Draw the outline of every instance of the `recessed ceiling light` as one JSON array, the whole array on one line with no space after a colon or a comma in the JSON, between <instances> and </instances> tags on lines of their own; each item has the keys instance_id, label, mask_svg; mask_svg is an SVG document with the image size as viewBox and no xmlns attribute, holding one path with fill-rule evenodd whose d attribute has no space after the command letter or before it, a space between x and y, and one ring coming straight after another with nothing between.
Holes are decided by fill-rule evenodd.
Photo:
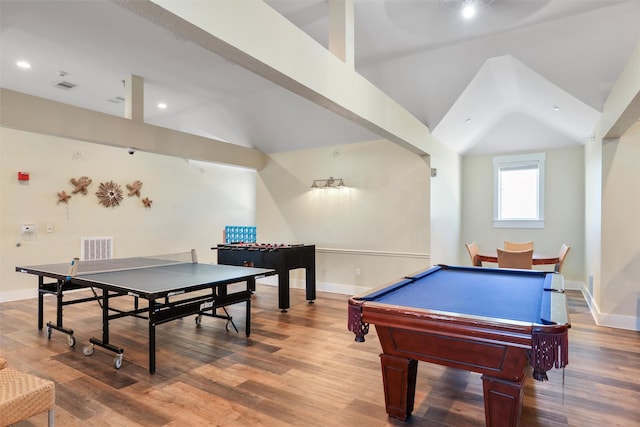
<instances>
[{"instance_id":1,"label":"recessed ceiling light","mask_svg":"<svg viewBox=\"0 0 640 427\"><path fill-rule=\"evenodd\" d=\"M554 105L553 108L554 111L562 111L562 108L560 106Z\"/></svg>"},{"instance_id":2,"label":"recessed ceiling light","mask_svg":"<svg viewBox=\"0 0 640 427\"><path fill-rule=\"evenodd\" d=\"M450 10L454 11L461 14L467 20L472 18L480 8L482 8L494 2L496 0L439 0L440 5L444 8Z\"/></svg>"},{"instance_id":3,"label":"recessed ceiling light","mask_svg":"<svg viewBox=\"0 0 640 427\"><path fill-rule=\"evenodd\" d=\"M472 118L471 117L467 118L464 122L466 124L470 124L472 122Z\"/></svg>"},{"instance_id":4,"label":"recessed ceiling light","mask_svg":"<svg viewBox=\"0 0 640 427\"><path fill-rule=\"evenodd\" d=\"M31 68L31 64L29 62L22 60L18 61L17 61L16 65L21 68L25 69L29 69Z\"/></svg>"},{"instance_id":5,"label":"recessed ceiling light","mask_svg":"<svg viewBox=\"0 0 640 427\"><path fill-rule=\"evenodd\" d=\"M165 109L167 108L167 104L161 102L157 104L157 107L160 109Z\"/></svg>"},{"instance_id":6,"label":"recessed ceiling light","mask_svg":"<svg viewBox=\"0 0 640 427\"><path fill-rule=\"evenodd\" d=\"M462 10L462 16L466 19L470 19L475 15L476 11L476 10L475 6L472 0L465 0L463 1Z\"/></svg>"}]
</instances>

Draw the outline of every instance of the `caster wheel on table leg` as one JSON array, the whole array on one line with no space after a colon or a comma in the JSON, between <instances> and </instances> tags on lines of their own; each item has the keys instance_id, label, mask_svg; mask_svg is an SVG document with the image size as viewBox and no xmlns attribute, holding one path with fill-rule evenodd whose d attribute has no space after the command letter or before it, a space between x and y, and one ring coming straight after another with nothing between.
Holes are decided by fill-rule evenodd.
<instances>
[{"instance_id":1,"label":"caster wheel on table leg","mask_svg":"<svg viewBox=\"0 0 640 427\"><path fill-rule=\"evenodd\" d=\"M120 369L122 365L123 359L123 354L121 353L117 355L114 360L114 366L116 369Z\"/></svg>"},{"instance_id":2,"label":"caster wheel on table leg","mask_svg":"<svg viewBox=\"0 0 640 427\"><path fill-rule=\"evenodd\" d=\"M90 356L93 354L94 350L94 345L92 344L90 344L83 347L83 354L86 356Z\"/></svg>"}]
</instances>

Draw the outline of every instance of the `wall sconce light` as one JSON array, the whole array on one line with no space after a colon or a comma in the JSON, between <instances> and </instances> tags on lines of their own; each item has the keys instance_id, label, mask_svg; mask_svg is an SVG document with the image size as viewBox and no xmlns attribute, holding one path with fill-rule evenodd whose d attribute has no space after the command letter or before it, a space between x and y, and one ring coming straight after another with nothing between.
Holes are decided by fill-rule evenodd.
<instances>
[{"instance_id":1,"label":"wall sconce light","mask_svg":"<svg viewBox=\"0 0 640 427\"><path fill-rule=\"evenodd\" d=\"M341 188L345 187L343 180L344 179L338 178L329 177L328 179L322 179L314 180L310 187L311 189L326 188Z\"/></svg>"}]
</instances>

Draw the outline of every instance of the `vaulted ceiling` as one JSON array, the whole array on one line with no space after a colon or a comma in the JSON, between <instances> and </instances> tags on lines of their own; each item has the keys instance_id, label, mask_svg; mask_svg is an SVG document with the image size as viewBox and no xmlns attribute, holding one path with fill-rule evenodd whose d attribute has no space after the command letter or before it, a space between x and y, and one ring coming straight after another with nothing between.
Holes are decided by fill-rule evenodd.
<instances>
[{"instance_id":1,"label":"vaulted ceiling","mask_svg":"<svg viewBox=\"0 0 640 427\"><path fill-rule=\"evenodd\" d=\"M555 0L483 0L473 21L461 19L458 0L354 0L354 35L355 69L429 128L434 136L461 154L507 152L579 145L589 139L609 92L640 39L640 0L601 0L579 1ZM145 122L261 150L267 153L378 139L377 134L233 63L122 7L121 1L20 1L0 0L0 87L118 116L124 116L124 79L133 74L144 77ZM322 46L328 46L328 6L326 0L266 0L268 4ZM33 66L27 71L15 66L19 59L29 60ZM59 87L62 81L76 86L70 89ZM164 111L155 107L161 101L168 105Z\"/></svg>"}]
</instances>

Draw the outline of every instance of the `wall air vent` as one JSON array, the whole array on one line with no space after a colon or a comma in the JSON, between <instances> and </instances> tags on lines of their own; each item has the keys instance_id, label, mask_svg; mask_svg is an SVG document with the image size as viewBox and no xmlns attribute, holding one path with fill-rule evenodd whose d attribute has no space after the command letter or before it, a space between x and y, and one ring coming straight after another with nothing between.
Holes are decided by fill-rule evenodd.
<instances>
[{"instance_id":1,"label":"wall air vent","mask_svg":"<svg viewBox=\"0 0 640 427\"><path fill-rule=\"evenodd\" d=\"M57 83L54 86L62 89L68 89L66 90L72 89L77 86L76 84L66 81L61 81Z\"/></svg>"},{"instance_id":2,"label":"wall air vent","mask_svg":"<svg viewBox=\"0 0 640 427\"><path fill-rule=\"evenodd\" d=\"M113 258L113 237L109 236L110 237L81 237L80 260L84 261L89 260L100 260Z\"/></svg>"}]
</instances>

